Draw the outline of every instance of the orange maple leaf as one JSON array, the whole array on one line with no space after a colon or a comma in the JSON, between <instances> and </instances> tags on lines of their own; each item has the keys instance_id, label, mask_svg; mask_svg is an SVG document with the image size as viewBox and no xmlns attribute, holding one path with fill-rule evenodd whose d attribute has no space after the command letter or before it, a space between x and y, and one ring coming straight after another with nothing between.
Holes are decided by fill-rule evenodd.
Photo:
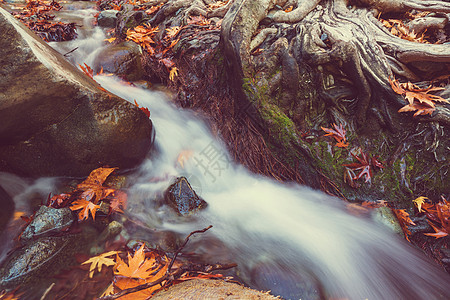
<instances>
[{"instance_id":1,"label":"orange maple leaf","mask_svg":"<svg viewBox=\"0 0 450 300\"><path fill-rule=\"evenodd\" d=\"M84 68L80 63L79 65L82 70L85 74L91 78L93 78L93 73L94 73L92 68L85 63L84 64Z\"/></svg>"},{"instance_id":2,"label":"orange maple leaf","mask_svg":"<svg viewBox=\"0 0 450 300\"><path fill-rule=\"evenodd\" d=\"M436 239L439 238L443 237L448 236L448 232L444 229L439 228L431 223L433 222L428 221L428 222L430 225L435 231L435 233L424 233L424 235L435 237Z\"/></svg>"},{"instance_id":3,"label":"orange maple leaf","mask_svg":"<svg viewBox=\"0 0 450 300\"><path fill-rule=\"evenodd\" d=\"M89 211L91 214L93 219L95 220L95 215L96 211L100 208L100 205L97 205L89 201L87 201L83 199L79 199L79 200L74 201L70 207L69 208L73 211L81 209L78 213L78 219L81 220L88 219L89 217Z\"/></svg>"},{"instance_id":4,"label":"orange maple leaf","mask_svg":"<svg viewBox=\"0 0 450 300\"><path fill-rule=\"evenodd\" d=\"M101 167L92 171L86 180L76 186L78 190L85 191L80 195L83 199L97 203L102 199L113 193L116 190L114 189L103 187L103 183L112 172L118 168L105 168Z\"/></svg>"},{"instance_id":5,"label":"orange maple leaf","mask_svg":"<svg viewBox=\"0 0 450 300\"><path fill-rule=\"evenodd\" d=\"M150 112L148 108L144 107L140 107L136 101L135 99L134 101L135 105L146 114L147 117L150 118Z\"/></svg>"},{"instance_id":6,"label":"orange maple leaf","mask_svg":"<svg viewBox=\"0 0 450 300\"><path fill-rule=\"evenodd\" d=\"M407 240L410 241L409 239L409 235L411 234L410 230L408 229L408 225L416 225L410 218L408 213L403 209L392 209L392 210L397 218Z\"/></svg>"},{"instance_id":7,"label":"orange maple leaf","mask_svg":"<svg viewBox=\"0 0 450 300\"><path fill-rule=\"evenodd\" d=\"M128 252L128 264L119 257L117 258L117 262L114 268L115 280L114 287L122 290L134 287L149 282L153 282L162 278L166 275L168 268L168 260L166 256L162 257L154 252L151 252L149 257L146 257L144 251L145 243L132 256ZM153 292L161 288L162 284L158 284L147 289L134 293L129 294L122 297L120 299L132 300L137 299L146 299L153 294Z\"/></svg>"},{"instance_id":8,"label":"orange maple leaf","mask_svg":"<svg viewBox=\"0 0 450 300\"><path fill-rule=\"evenodd\" d=\"M429 94L431 92L443 90L443 88L439 87L434 87L431 85L426 88L420 88L416 85L410 82L404 83L399 83L398 80L389 78L389 81L394 92L404 96L408 103L408 104L399 109L398 112L412 112L416 111L414 117L419 115L432 114L434 110L435 106L435 102L449 103L449 101L437 95Z\"/></svg>"}]
</instances>

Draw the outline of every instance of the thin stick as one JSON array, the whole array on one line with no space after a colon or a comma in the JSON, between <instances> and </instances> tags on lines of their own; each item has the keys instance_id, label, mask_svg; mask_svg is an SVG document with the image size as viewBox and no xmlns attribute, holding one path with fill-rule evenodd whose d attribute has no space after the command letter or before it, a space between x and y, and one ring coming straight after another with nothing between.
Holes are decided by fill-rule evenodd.
<instances>
[{"instance_id":1,"label":"thin stick","mask_svg":"<svg viewBox=\"0 0 450 300\"><path fill-rule=\"evenodd\" d=\"M97 298L97 300L111 300L116 299L125 295L128 294L140 291L146 289L147 289L156 285L159 284L168 278L172 267L174 262L181 251L186 245L188 243L189 239L193 234L198 233L202 233L212 228L212 224L204 229L191 232L186 238L183 244L179 247L169 265L165 275L157 280L140 285L132 288L126 289L114 294L105 296L103 297Z\"/></svg>"}]
</instances>

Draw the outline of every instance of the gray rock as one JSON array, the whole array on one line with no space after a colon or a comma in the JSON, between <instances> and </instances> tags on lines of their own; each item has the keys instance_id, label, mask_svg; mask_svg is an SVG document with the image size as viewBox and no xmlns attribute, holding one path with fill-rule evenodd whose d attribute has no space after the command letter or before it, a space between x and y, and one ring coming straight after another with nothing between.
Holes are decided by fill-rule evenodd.
<instances>
[{"instance_id":1,"label":"gray rock","mask_svg":"<svg viewBox=\"0 0 450 300\"><path fill-rule=\"evenodd\" d=\"M134 167L142 161L151 148L153 135L152 123L136 106L112 94L105 92L97 83L70 64L59 54L11 16L6 10L0 8L0 97L0 170L27 176L85 176L97 167L107 165L125 169Z\"/></svg>"},{"instance_id":2,"label":"gray rock","mask_svg":"<svg viewBox=\"0 0 450 300\"><path fill-rule=\"evenodd\" d=\"M394 232L400 235L403 235L403 231L399 223L398 224L398 220L390 208L386 207L381 207L374 209L371 215L374 221L385 226Z\"/></svg>"},{"instance_id":3,"label":"gray rock","mask_svg":"<svg viewBox=\"0 0 450 300\"><path fill-rule=\"evenodd\" d=\"M117 20L117 10L104 10L100 12L97 19L97 22L100 27L110 28L114 28L116 26Z\"/></svg>"},{"instance_id":4,"label":"gray rock","mask_svg":"<svg viewBox=\"0 0 450 300\"><path fill-rule=\"evenodd\" d=\"M48 276L49 273L55 273L67 265L66 259L75 253L71 250L75 246L71 237L63 236L65 237L50 237L41 239L15 251L2 266L0 270L0 288L13 288L19 285L27 284L39 280L40 277Z\"/></svg>"},{"instance_id":5,"label":"gray rock","mask_svg":"<svg viewBox=\"0 0 450 300\"><path fill-rule=\"evenodd\" d=\"M42 236L50 234L50 233L60 231L60 230L70 226L74 222L72 211L68 208L62 208L58 209L50 207L45 206L41 206L39 210L36 213L32 221L25 229L21 236L21 240L25 241Z\"/></svg>"},{"instance_id":6,"label":"gray rock","mask_svg":"<svg viewBox=\"0 0 450 300\"><path fill-rule=\"evenodd\" d=\"M185 177L180 177L165 191L165 199L168 204L179 214L185 216L189 215L193 212L206 207L207 203L197 195Z\"/></svg>"},{"instance_id":7,"label":"gray rock","mask_svg":"<svg viewBox=\"0 0 450 300\"><path fill-rule=\"evenodd\" d=\"M128 41L115 45L111 45L101 51L94 62L93 67L95 71L100 71L102 67L105 73L111 73L124 78L130 81L136 81L142 79L144 75L144 71L142 63L142 54L140 48L140 46L133 42Z\"/></svg>"}]
</instances>

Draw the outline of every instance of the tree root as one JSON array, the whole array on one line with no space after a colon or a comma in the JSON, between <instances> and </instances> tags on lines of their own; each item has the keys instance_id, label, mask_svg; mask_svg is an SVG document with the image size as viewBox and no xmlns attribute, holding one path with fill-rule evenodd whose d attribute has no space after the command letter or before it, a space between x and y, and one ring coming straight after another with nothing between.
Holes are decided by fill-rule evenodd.
<instances>
[{"instance_id":1,"label":"tree root","mask_svg":"<svg viewBox=\"0 0 450 300\"><path fill-rule=\"evenodd\" d=\"M178 16L179 23L181 23L190 15L198 15L207 16L206 7L202 0L169 0L166 4L162 6L152 19L150 21L151 24L157 24L161 23L165 20L171 15L184 8L188 8L183 11L183 15Z\"/></svg>"},{"instance_id":2,"label":"tree root","mask_svg":"<svg viewBox=\"0 0 450 300\"><path fill-rule=\"evenodd\" d=\"M273 34L273 35L277 33L278 31L278 29L274 28L264 28L266 29L262 29L252 40L250 44L250 52L251 52L261 45L267 37L268 35Z\"/></svg>"},{"instance_id":3,"label":"tree root","mask_svg":"<svg viewBox=\"0 0 450 300\"><path fill-rule=\"evenodd\" d=\"M447 13L450 12L450 3L443 1L419 0L359 0L355 2L371 7L383 12L406 12L412 9L423 11L438 12L443 12Z\"/></svg>"},{"instance_id":4,"label":"tree root","mask_svg":"<svg viewBox=\"0 0 450 300\"><path fill-rule=\"evenodd\" d=\"M208 15L207 13L208 18L215 17L223 18L228 11L230 7L233 2L233 0L228 0L227 4L216 9L208 12Z\"/></svg>"},{"instance_id":5,"label":"tree root","mask_svg":"<svg viewBox=\"0 0 450 300\"><path fill-rule=\"evenodd\" d=\"M298 23L304 18L319 4L321 0L306 0L308 1L301 0L297 0L297 8L290 12L286 12L282 10L274 13L272 17L267 16L276 22L283 23Z\"/></svg>"}]
</instances>

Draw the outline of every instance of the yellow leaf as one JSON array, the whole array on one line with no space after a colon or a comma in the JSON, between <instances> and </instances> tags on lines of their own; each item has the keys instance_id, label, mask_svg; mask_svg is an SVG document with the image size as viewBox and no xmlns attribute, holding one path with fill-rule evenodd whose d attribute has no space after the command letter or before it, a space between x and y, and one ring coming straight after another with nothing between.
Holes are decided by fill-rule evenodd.
<instances>
[{"instance_id":1,"label":"yellow leaf","mask_svg":"<svg viewBox=\"0 0 450 300\"><path fill-rule=\"evenodd\" d=\"M172 81L174 81L175 77L178 76L178 69L176 67L172 67L172 69L170 71L169 75L169 79Z\"/></svg>"},{"instance_id":2,"label":"yellow leaf","mask_svg":"<svg viewBox=\"0 0 450 300\"><path fill-rule=\"evenodd\" d=\"M93 257L86 261L81 264L86 264L90 263L91 264L90 269L89 278L92 278L96 267L100 273L103 265L110 266L115 265L115 263L114 259L108 258L106 257L120 253L117 251L109 251L109 252L101 254L97 256Z\"/></svg>"},{"instance_id":3,"label":"yellow leaf","mask_svg":"<svg viewBox=\"0 0 450 300\"><path fill-rule=\"evenodd\" d=\"M109 41L107 42L111 43L116 40L116 37L112 37L108 39L103 40L105 41Z\"/></svg>"},{"instance_id":4,"label":"yellow leaf","mask_svg":"<svg viewBox=\"0 0 450 300\"><path fill-rule=\"evenodd\" d=\"M414 200L413 201L417 208L418 208L418 213L423 212L422 207L422 205L427 201L425 200L430 200L426 197L420 196L422 197L419 197Z\"/></svg>"}]
</instances>

